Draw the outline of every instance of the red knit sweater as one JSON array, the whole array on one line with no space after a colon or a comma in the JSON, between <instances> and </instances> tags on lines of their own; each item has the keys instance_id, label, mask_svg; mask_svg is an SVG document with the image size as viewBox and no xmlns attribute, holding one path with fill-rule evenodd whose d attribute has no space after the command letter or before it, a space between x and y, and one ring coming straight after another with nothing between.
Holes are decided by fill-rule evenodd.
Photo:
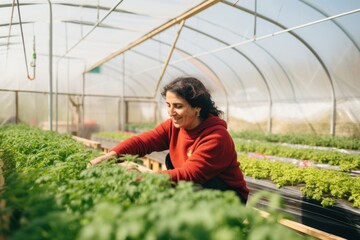
<instances>
[{"instance_id":1,"label":"red knit sweater","mask_svg":"<svg viewBox=\"0 0 360 240\"><path fill-rule=\"evenodd\" d=\"M119 156L123 154L129 154L143 156L152 152L157 151L169 150L171 160L175 169L162 171L164 173L171 175L171 180L177 182L181 180L191 181L201 184L217 176L234 189L245 199L247 199L249 191L240 168L240 164L237 159L237 155L233 141L227 130L227 125L225 121L218 117L211 115L201 123L197 128L190 130L186 130L182 128L175 128L170 118L152 130L127 139L111 149L116 152Z\"/></svg>"}]
</instances>

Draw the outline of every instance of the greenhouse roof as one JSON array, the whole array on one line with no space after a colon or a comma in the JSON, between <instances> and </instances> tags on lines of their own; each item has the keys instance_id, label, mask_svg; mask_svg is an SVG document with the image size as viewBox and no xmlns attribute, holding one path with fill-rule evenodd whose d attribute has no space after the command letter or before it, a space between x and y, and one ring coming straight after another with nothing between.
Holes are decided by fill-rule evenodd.
<instances>
[{"instance_id":1,"label":"greenhouse roof","mask_svg":"<svg viewBox=\"0 0 360 240\"><path fill-rule=\"evenodd\" d=\"M156 99L161 86L178 76L191 75L200 78L213 93L219 105L249 104L281 102L328 102L335 106L335 102L360 98L360 26L360 0L319 0L315 1L297 0L261 0L205 1L146 0L118 1L107 0L85 1L17 1L3 0L0 4L0 90L37 91L95 95L122 96L129 98Z\"/></svg>"}]
</instances>

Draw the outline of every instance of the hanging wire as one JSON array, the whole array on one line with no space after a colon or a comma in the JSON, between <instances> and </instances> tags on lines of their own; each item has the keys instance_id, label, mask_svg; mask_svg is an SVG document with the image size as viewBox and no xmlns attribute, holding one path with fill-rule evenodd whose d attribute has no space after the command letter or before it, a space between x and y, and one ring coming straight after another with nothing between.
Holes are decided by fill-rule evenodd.
<instances>
[{"instance_id":1,"label":"hanging wire","mask_svg":"<svg viewBox=\"0 0 360 240\"><path fill-rule=\"evenodd\" d=\"M15 0L13 0L12 5L11 17L10 19L9 30L6 48L6 62L8 62L8 55L10 42L11 32L12 26L13 16L15 5Z\"/></svg>"},{"instance_id":2,"label":"hanging wire","mask_svg":"<svg viewBox=\"0 0 360 240\"><path fill-rule=\"evenodd\" d=\"M254 17L254 28L253 35L254 39L256 39L257 23L257 0L255 0L254 5L255 10Z\"/></svg>"},{"instance_id":3,"label":"hanging wire","mask_svg":"<svg viewBox=\"0 0 360 240\"><path fill-rule=\"evenodd\" d=\"M100 6L99 3L100 5L99 0L97 2L97 23L99 21L100 17Z\"/></svg>"},{"instance_id":4,"label":"hanging wire","mask_svg":"<svg viewBox=\"0 0 360 240\"><path fill-rule=\"evenodd\" d=\"M25 61L26 68L27 74L27 78L30 80L34 80L35 78L35 74L36 60L35 45L35 41L34 39L33 51L34 49L33 56L33 60L32 65L34 70L33 74L34 74L32 77L30 76L27 61L26 49L25 45L24 36L23 32L22 23L21 17L20 10L19 0L17 0L17 5L19 21L21 33L22 41L23 45L23 49Z\"/></svg>"},{"instance_id":5,"label":"hanging wire","mask_svg":"<svg viewBox=\"0 0 360 240\"><path fill-rule=\"evenodd\" d=\"M60 59L64 57L78 45L87 37L100 25L116 8L125 0L121 0L107 12L104 17L94 25L82 38L69 49L66 52Z\"/></svg>"},{"instance_id":6,"label":"hanging wire","mask_svg":"<svg viewBox=\"0 0 360 240\"><path fill-rule=\"evenodd\" d=\"M233 2L233 6L234 6L240 1L238 0L234 3Z\"/></svg>"}]
</instances>

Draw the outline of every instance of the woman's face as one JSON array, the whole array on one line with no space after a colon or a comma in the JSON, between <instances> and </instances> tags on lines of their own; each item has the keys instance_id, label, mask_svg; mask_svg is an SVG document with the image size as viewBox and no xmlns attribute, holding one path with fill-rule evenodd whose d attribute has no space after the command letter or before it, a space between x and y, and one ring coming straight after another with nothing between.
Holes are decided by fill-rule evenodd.
<instances>
[{"instance_id":1,"label":"woman's face","mask_svg":"<svg viewBox=\"0 0 360 240\"><path fill-rule=\"evenodd\" d=\"M172 120L175 127L177 128L181 128L188 129L188 130L196 128L201 122L200 118L197 115L198 113L201 109L197 107L193 108L186 100L175 93L167 90L165 99L166 101L168 113Z\"/></svg>"}]
</instances>

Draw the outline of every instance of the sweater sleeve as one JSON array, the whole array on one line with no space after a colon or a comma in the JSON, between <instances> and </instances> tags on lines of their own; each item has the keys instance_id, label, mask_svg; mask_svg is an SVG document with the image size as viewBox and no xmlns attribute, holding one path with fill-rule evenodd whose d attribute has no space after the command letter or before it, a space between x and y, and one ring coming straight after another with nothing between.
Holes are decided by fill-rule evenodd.
<instances>
[{"instance_id":1,"label":"sweater sleeve","mask_svg":"<svg viewBox=\"0 0 360 240\"><path fill-rule=\"evenodd\" d=\"M166 121L150 131L146 132L140 134L127 139L121 142L109 151L114 151L120 156L126 154L137 155L141 157L152 152L157 151L162 151L168 149L169 143L169 135L168 133L169 129L167 121Z\"/></svg>"},{"instance_id":2,"label":"sweater sleeve","mask_svg":"<svg viewBox=\"0 0 360 240\"><path fill-rule=\"evenodd\" d=\"M197 144L196 148L184 164L179 168L163 171L171 176L172 181L177 182L181 180L191 181L202 184L216 176L226 171L237 157L233 142L226 130L218 130L202 138ZM238 163L236 162L233 167L239 167Z\"/></svg>"}]
</instances>

